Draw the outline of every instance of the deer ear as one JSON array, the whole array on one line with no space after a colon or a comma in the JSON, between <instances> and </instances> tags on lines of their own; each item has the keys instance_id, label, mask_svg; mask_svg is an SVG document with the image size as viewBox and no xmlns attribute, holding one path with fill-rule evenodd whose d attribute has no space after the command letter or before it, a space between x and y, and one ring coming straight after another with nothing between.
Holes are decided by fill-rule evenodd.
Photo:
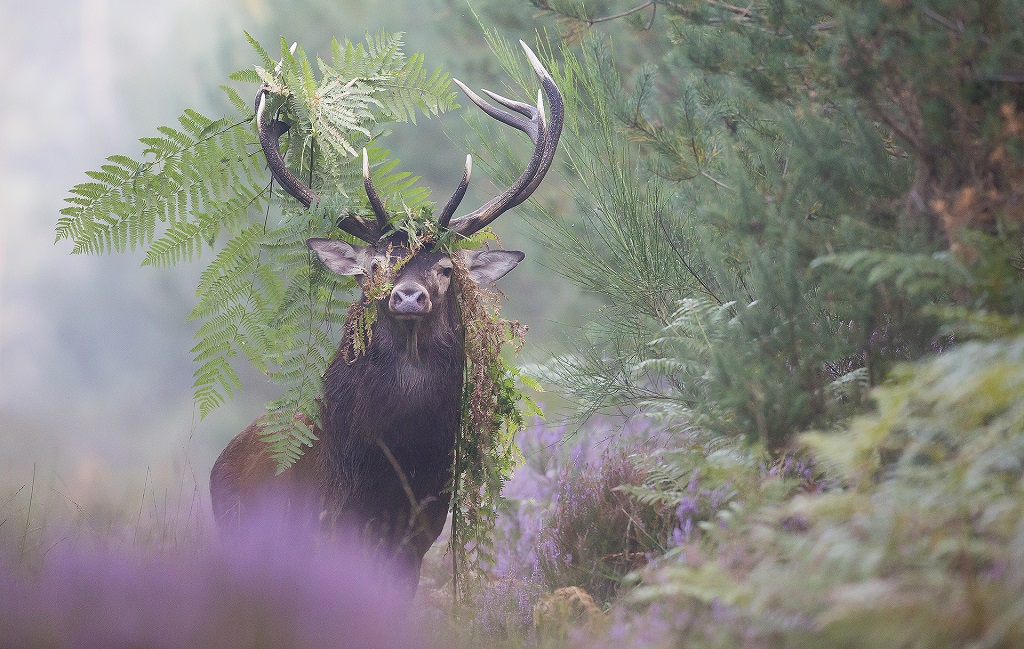
<instances>
[{"instance_id":1,"label":"deer ear","mask_svg":"<svg viewBox=\"0 0 1024 649\"><path fill-rule=\"evenodd\" d=\"M332 239L312 238L306 241L308 246L328 269L337 274L352 276L365 275L367 271L365 265L367 256L365 247L355 246L344 241Z\"/></svg>"},{"instance_id":2,"label":"deer ear","mask_svg":"<svg viewBox=\"0 0 1024 649\"><path fill-rule=\"evenodd\" d=\"M470 276L478 284L487 285L496 281L513 269L517 264L525 258L525 253L518 251L475 249L461 252L461 254Z\"/></svg>"}]
</instances>

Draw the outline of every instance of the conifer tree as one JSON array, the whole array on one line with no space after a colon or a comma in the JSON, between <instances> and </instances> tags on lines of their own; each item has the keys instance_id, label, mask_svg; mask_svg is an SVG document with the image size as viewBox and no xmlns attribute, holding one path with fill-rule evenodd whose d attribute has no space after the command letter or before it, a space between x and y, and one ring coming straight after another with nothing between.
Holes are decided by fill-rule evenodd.
<instances>
[{"instance_id":1,"label":"conifer tree","mask_svg":"<svg viewBox=\"0 0 1024 649\"><path fill-rule=\"evenodd\" d=\"M531 0L534 6L556 18L562 39L550 56L562 59L569 117L566 178L578 208L575 219L550 215L537 219L561 271L605 302L578 335L576 352L556 360L552 372L588 412L615 405L669 411L715 434L748 437L780 450L796 432L844 417L864 403L868 388L881 382L895 363L944 349L966 335L965 321L984 327L980 312L1019 317L1024 306L1021 196L1023 87L1021 2L953 1L784 0L740 6L709 0L585 4L574 0Z\"/></svg>"}]
</instances>

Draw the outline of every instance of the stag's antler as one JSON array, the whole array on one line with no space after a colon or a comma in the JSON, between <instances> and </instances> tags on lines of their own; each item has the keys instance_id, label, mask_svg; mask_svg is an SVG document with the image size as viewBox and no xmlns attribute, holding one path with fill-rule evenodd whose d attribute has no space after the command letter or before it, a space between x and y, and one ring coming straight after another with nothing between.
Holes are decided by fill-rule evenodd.
<instances>
[{"instance_id":1,"label":"stag's antler","mask_svg":"<svg viewBox=\"0 0 1024 649\"><path fill-rule=\"evenodd\" d=\"M468 236L487 226L503 213L525 201L538 187L551 165L559 139L564 119L564 101L551 76L527 44L519 42L541 82L542 89L538 93L537 107L506 98L486 90L482 91L514 114L495 107L477 95L457 79L452 79L472 101L486 113L501 122L525 133L529 136L535 147L530 162L518 178L508 189L473 212L451 220L453 214L466 191L471 173L471 159L468 155L462 182L442 211L438 221L442 227L448 227L462 235ZM545 114L543 99L546 95L550 108L550 119Z\"/></svg>"},{"instance_id":2,"label":"stag's antler","mask_svg":"<svg viewBox=\"0 0 1024 649\"><path fill-rule=\"evenodd\" d=\"M288 130L289 125L276 119L266 120L264 115L266 107L266 95L271 91L269 87L263 85L256 95L256 124L260 142L270 170L273 176L286 192L295 198L307 208L320 200L318 194L291 173L281 155L279 141L280 136ZM376 244L388 226L387 215L369 176L368 159L364 148L364 185L377 220L374 224L368 223L357 214L349 212L343 215L338 224L341 229L362 240L372 244Z\"/></svg>"},{"instance_id":3,"label":"stag's antler","mask_svg":"<svg viewBox=\"0 0 1024 649\"><path fill-rule=\"evenodd\" d=\"M541 82L536 106L514 101L487 90L482 91L513 113L497 108L480 97L457 79L452 79L472 101L490 116L527 134L535 147L529 163L516 181L508 189L473 212L452 220L453 214L467 191L472 169L472 156L467 156L463 177L458 187L440 213L439 222L442 229L448 228L466 237L487 226L503 213L525 201L538 187L551 165L564 121L564 101L551 76L527 44L519 41ZM307 208L319 201L319 195L290 172L280 152L279 138L290 126L276 119L265 119L266 96L272 89L263 85L256 96L256 123L260 141L272 175L284 189ZM388 227L388 215L370 177L367 152L363 149L363 176L366 193L376 218L376 223L369 223L356 214L350 212L343 215L338 224L341 229L371 244L377 243ZM550 106L550 118L545 115L544 100L545 95Z\"/></svg>"}]
</instances>

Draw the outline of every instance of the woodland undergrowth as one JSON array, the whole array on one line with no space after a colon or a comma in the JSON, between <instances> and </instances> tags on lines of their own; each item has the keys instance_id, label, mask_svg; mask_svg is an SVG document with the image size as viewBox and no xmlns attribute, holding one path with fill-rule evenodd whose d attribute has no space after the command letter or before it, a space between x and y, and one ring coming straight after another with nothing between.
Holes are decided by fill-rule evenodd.
<instances>
[{"instance_id":1,"label":"woodland undergrowth","mask_svg":"<svg viewBox=\"0 0 1024 649\"><path fill-rule=\"evenodd\" d=\"M869 0L789 0L740 6L706 0L635 3L530 0L551 31L537 48L566 98L566 121L557 164L568 199L524 206L559 271L602 303L573 326L565 352L534 369L548 388L558 389L578 416L565 427L533 422L516 437L523 458L500 491L468 474L472 489L491 489L490 551L476 554L475 579L458 599L450 595L450 555L430 558L416 608L421 642L442 646L551 647L1015 647L1024 645L1024 255L1020 183L1024 151L1021 1ZM225 269L208 286L256 277L287 315L313 304L316 324L341 321L321 277L313 294L273 281L263 260L275 249L258 217L225 244L249 251L249 262ZM499 184L515 174L507 143L480 125L477 156ZM519 85L532 83L499 31L485 31L494 51ZM98 222L96 242L114 248L148 243L115 223ZM141 171L114 159L98 183L127 185ZM323 213L304 213L294 232L333 230ZM475 379L490 381L498 398L513 374L488 373L466 383L469 404ZM307 173L315 151L296 141L288 159ZM296 88L313 78L281 49ZM316 119L300 102L282 109L311 125ZM227 330L258 334L246 321L229 315ZM78 237L72 214L62 236ZM231 335L225 348L245 354ZM192 141L208 127L196 121Z\"/></svg>"}]
</instances>

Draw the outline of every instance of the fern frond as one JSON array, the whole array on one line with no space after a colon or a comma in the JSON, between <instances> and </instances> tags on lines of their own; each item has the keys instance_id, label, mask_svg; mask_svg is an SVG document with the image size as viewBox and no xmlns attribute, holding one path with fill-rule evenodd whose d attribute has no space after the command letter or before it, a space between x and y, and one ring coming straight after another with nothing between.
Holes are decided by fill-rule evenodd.
<instances>
[{"instance_id":1,"label":"fern frond","mask_svg":"<svg viewBox=\"0 0 1024 649\"><path fill-rule=\"evenodd\" d=\"M346 308L339 296L353 287L355 282L329 273L313 260L304 242L311 237L346 237L336 226L338 213L367 211L357 153L367 147L378 189L396 212L429 209L429 194L376 140L392 122L415 120L417 112L430 116L457 105L447 73L425 71L422 55L405 56L401 35L380 32L361 44L334 41L329 63L281 40L279 61L247 33L257 64L229 76L233 81L251 86L272 85L274 98L269 110L291 126L281 142L284 162L322 196L312 210L295 209L294 201L271 181L253 124L252 89L222 87L233 112L217 118L186 109L175 122L140 140L144 152L137 158L114 154L70 191L56 225L56 241L71 240L74 253L101 254L143 249L143 264L164 267L195 260L207 249L214 253L202 272L189 318L199 322L193 349L195 401L203 417L242 389L237 362L248 363L285 387L282 397L271 405L265 437L282 469L295 459L312 438L322 377L344 327ZM276 198L286 207L279 215L269 209Z\"/></svg>"},{"instance_id":2,"label":"fern frond","mask_svg":"<svg viewBox=\"0 0 1024 649\"><path fill-rule=\"evenodd\" d=\"M417 110L428 117L457 107L455 93L451 90L450 77L439 68L428 74L424 67L424 56L418 53L406 58L402 50L403 42L401 33L389 35L379 31L375 36L369 37L365 51L361 44L357 46L346 40L343 45L336 41L332 44L334 68L342 78L359 79L372 89L375 98L386 97L388 101L382 104L382 109L388 112L388 121L410 121L415 123Z\"/></svg>"},{"instance_id":3,"label":"fern frond","mask_svg":"<svg viewBox=\"0 0 1024 649\"><path fill-rule=\"evenodd\" d=\"M252 35L245 31L244 33L247 41L257 54L263 66L264 67L269 69L274 67L275 63L271 58L269 54L262 46Z\"/></svg>"},{"instance_id":4,"label":"fern frond","mask_svg":"<svg viewBox=\"0 0 1024 649\"><path fill-rule=\"evenodd\" d=\"M57 240L70 239L76 244L72 252L95 254L126 251L148 246L157 239L157 229L161 222L180 229L171 236L180 238L184 231L216 233L221 225L212 219L221 215L221 211L211 208L237 194L241 184L255 197L263 190L254 186L255 162L247 149L256 142L245 121L213 120L187 109L178 119L181 128L159 127L160 137L140 138L145 147L141 162L122 156L111 156L99 171L87 172L95 182L83 183L72 188L56 230ZM190 245L174 254L167 255L170 241L163 241L154 256L166 262L190 261L198 251L198 246ZM193 218L195 228L182 226Z\"/></svg>"}]
</instances>

